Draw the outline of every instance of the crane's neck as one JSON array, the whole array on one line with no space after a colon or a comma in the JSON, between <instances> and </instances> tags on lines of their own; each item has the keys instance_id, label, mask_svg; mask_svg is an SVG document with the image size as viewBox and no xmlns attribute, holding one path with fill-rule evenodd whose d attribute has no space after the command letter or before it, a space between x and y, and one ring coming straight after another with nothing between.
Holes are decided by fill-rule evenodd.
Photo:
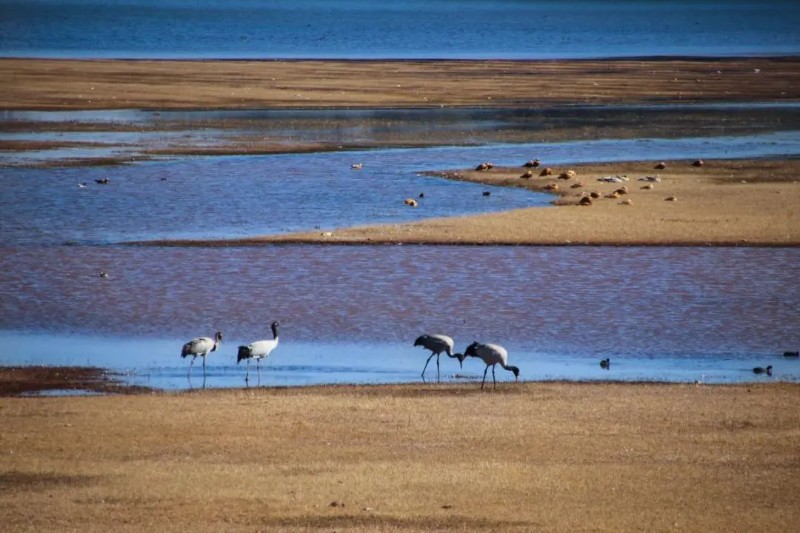
<instances>
[{"instance_id":1,"label":"crane's neck","mask_svg":"<svg viewBox=\"0 0 800 533\"><path fill-rule=\"evenodd\" d=\"M500 365L506 370L510 371L514 374L515 378L519 379L518 378L520 371L518 367L512 365L508 365L501 362Z\"/></svg>"}]
</instances>

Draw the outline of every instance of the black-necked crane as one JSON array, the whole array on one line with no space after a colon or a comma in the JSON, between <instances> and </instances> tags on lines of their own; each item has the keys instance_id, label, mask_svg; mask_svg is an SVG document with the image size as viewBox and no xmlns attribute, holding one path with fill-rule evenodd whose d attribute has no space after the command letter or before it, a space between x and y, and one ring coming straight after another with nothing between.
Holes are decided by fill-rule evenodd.
<instances>
[{"instance_id":1,"label":"black-necked crane","mask_svg":"<svg viewBox=\"0 0 800 533\"><path fill-rule=\"evenodd\" d=\"M498 364L507 370L512 372L517 380L520 372L518 367L507 364L508 360L508 354L506 349L499 345L493 344L483 344L476 341L469 345L464 353L464 357L470 356L482 359L486 365L481 386L483 390L488 369L492 366L494 387L496 388L495 366Z\"/></svg>"},{"instance_id":2,"label":"black-necked crane","mask_svg":"<svg viewBox=\"0 0 800 533\"><path fill-rule=\"evenodd\" d=\"M257 370L260 381L260 368L259 364L261 359L268 357L273 350L278 346L279 340L279 335L278 330L279 326L279 322L275 321L271 325L273 335L273 339L256 341L248 345L238 347L237 364L242 360L247 360L247 369L245 381L249 382L249 360L255 359L257 363Z\"/></svg>"},{"instance_id":3,"label":"black-necked crane","mask_svg":"<svg viewBox=\"0 0 800 533\"><path fill-rule=\"evenodd\" d=\"M453 339L448 336L440 334L424 334L415 339L414 346L421 346L432 352L427 360L421 375L424 381L424 374L431 359L436 355L437 371L437 381L440 381L440 372L439 357L442 352L446 353L449 357L459 359L459 365L463 367L464 354L453 354L454 343Z\"/></svg>"},{"instance_id":4,"label":"black-necked crane","mask_svg":"<svg viewBox=\"0 0 800 533\"><path fill-rule=\"evenodd\" d=\"M197 356L203 357L203 371L205 377L206 371L206 356L217 349L223 338L222 332L217 331L213 338L207 337L202 337L196 338L184 344L181 353L181 357L184 358L188 356L192 356L192 360L189 369L189 374L191 373L191 369Z\"/></svg>"}]
</instances>

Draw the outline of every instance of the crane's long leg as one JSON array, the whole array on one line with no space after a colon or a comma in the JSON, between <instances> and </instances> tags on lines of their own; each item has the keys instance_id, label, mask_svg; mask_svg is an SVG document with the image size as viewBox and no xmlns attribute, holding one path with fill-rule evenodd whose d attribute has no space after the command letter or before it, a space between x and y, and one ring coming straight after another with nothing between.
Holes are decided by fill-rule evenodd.
<instances>
[{"instance_id":1,"label":"crane's long leg","mask_svg":"<svg viewBox=\"0 0 800 533\"><path fill-rule=\"evenodd\" d=\"M427 360L424 368L421 375L423 379L424 382L425 380L424 376L425 372L425 371L430 361L434 356L436 354L432 353L430 357Z\"/></svg>"},{"instance_id":2,"label":"crane's long leg","mask_svg":"<svg viewBox=\"0 0 800 533\"><path fill-rule=\"evenodd\" d=\"M193 356L192 360L190 361L190 365L188 370L188 374L186 375L190 376L191 374L191 370L194 362L196 358L196 356Z\"/></svg>"},{"instance_id":3,"label":"crane's long leg","mask_svg":"<svg viewBox=\"0 0 800 533\"><path fill-rule=\"evenodd\" d=\"M440 382L440 360L438 352L436 355L437 373L437 382Z\"/></svg>"},{"instance_id":4,"label":"crane's long leg","mask_svg":"<svg viewBox=\"0 0 800 533\"><path fill-rule=\"evenodd\" d=\"M258 378L257 385L260 386L260 359L257 359L257 376Z\"/></svg>"},{"instance_id":5,"label":"crane's long leg","mask_svg":"<svg viewBox=\"0 0 800 533\"><path fill-rule=\"evenodd\" d=\"M487 365L485 369L481 386L482 391L483 390L486 377L488 371L489 365Z\"/></svg>"},{"instance_id":6,"label":"crane's long leg","mask_svg":"<svg viewBox=\"0 0 800 533\"><path fill-rule=\"evenodd\" d=\"M203 361L203 372L204 378L205 380L206 372L206 357L204 356L202 357Z\"/></svg>"},{"instance_id":7,"label":"crane's long leg","mask_svg":"<svg viewBox=\"0 0 800 533\"><path fill-rule=\"evenodd\" d=\"M246 360L246 375L245 380L247 384L249 381L249 363L250 359L248 357Z\"/></svg>"},{"instance_id":8,"label":"crane's long leg","mask_svg":"<svg viewBox=\"0 0 800 533\"><path fill-rule=\"evenodd\" d=\"M492 366L493 376L493 388L496 389L496 380L495 371L496 365L494 365Z\"/></svg>"}]
</instances>

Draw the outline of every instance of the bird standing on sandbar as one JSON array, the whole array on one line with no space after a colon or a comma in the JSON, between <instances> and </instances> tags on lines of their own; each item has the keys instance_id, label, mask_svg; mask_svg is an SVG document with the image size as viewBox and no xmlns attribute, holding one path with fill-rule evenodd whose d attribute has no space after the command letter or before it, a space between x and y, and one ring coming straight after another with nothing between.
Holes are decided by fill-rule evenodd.
<instances>
[{"instance_id":1,"label":"bird standing on sandbar","mask_svg":"<svg viewBox=\"0 0 800 533\"><path fill-rule=\"evenodd\" d=\"M461 354L453 354L454 342L452 338L448 336L440 334L424 334L415 339L414 346L421 346L432 352L427 360L421 375L424 382L424 374L431 359L436 355L437 371L437 382L440 381L440 372L439 355L443 352L452 358L457 358L461 367L463 368L463 360L465 356Z\"/></svg>"},{"instance_id":2,"label":"bird standing on sandbar","mask_svg":"<svg viewBox=\"0 0 800 533\"><path fill-rule=\"evenodd\" d=\"M518 367L507 364L508 358L508 354L506 349L499 345L493 344L483 344L476 341L469 345L463 355L481 358L487 366L484 372L481 388L483 390L488 369L492 366L494 387L496 388L495 366L498 364L505 369L512 372L517 380L520 372Z\"/></svg>"},{"instance_id":3,"label":"bird standing on sandbar","mask_svg":"<svg viewBox=\"0 0 800 533\"><path fill-rule=\"evenodd\" d=\"M182 359L188 356L192 356L192 360L189 369L189 376L191 373L191 369L197 356L203 357L203 366L204 378L206 374L206 356L217 349L222 340L222 333L217 331L213 339L209 337L200 337L192 340L183 345L181 355Z\"/></svg>"},{"instance_id":4,"label":"bird standing on sandbar","mask_svg":"<svg viewBox=\"0 0 800 533\"><path fill-rule=\"evenodd\" d=\"M255 359L257 364L258 378L260 383L260 360L268 357L273 350L278 346L279 340L278 328L280 323L276 321L271 324L273 339L256 341L248 345L238 347L237 364L242 360L247 360L247 369L245 381L249 383L249 363L250 359Z\"/></svg>"}]
</instances>

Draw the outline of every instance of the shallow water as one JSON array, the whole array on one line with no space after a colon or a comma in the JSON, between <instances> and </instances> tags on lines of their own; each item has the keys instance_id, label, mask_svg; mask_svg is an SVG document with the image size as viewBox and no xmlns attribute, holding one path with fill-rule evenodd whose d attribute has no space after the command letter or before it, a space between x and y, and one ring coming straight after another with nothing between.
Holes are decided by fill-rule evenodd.
<instances>
[{"instance_id":1,"label":"shallow water","mask_svg":"<svg viewBox=\"0 0 800 533\"><path fill-rule=\"evenodd\" d=\"M62 2L51 0L1 0L0 5L0 50L4 56L167 58L487 58L530 59L670 55L716 56L799 53L800 37L796 29L800 14L796 1L732 1L722 2L675 0L667 2L593 1L576 2L497 0L408 0L401 2L298 0L291 2L247 0L224 1L136 0Z\"/></svg>"},{"instance_id":2,"label":"shallow water","mask_svg":"<svg viewBox=\"0 0 800 533\"><path fill-rule=\"evenodd\" d=\"M483 160L512 167L536 156L554 165L594 161L791 156L800 155L800 132L781 122L750 135L622 139L240 157L188 157L123 166L41 169L5 168L0 175L0 364L96 365L117 370L131 383L175 390L204 386L200 364L187 379L188 361L178 357L180 346L190 338L224 330L224 346L208 358L208 387L244 386L244 368L235 366L236 346L267 336L269 322L281 320L281 345L261 371L261 385L406 382L418 380L427 354L410 343L423 331L454 335L460 350L474 339L506 345L525 379L603 379L729 382L800 379L800 362L779 356L800 346L800 251L793 248L683 248L384 246L376 247L285 246L206 248L129 247L110 244L123 240L171 237L226 237L396 221L546 204L551 197L515 189L493 188L418 175L418 171L468 168ZM459 369L454 360L442 360L443 379L477 381L484 368L474 359ZM426 193L420 209L405 208L401 199ZM772 377L754 375L751 368L771 364L776 368ZM611 370L601 370L598 360L611 357ZM112 180L106 187L93 183L104 176ZM358 172L349 166L356 161L365 164Z\"/></svg>"},{"instance_id":3,"label":"shallow water","mask_svg":"<svg viewBox=\"0 0 800 533\"><path fill-rule=\"evenodd\" d=\"M1 245L82 243L99 244L150 239L239 237L318 229L322 232L353 225L390 223L535 206L546 206L553 197L516 188L492 187L419 175L420 171L470 168L480 161L491 161L498 165L516 166L536 156L553 165L624 160L793 156L800 155L800 131L781 131L747 136L664 139L621 139L533 144L503 144L472 147L448 147L303 154L185 158L122 166L43 169L5 168L0 175L0 241ZM415 210L404 205L403 198L418 198L421 206ZM110 185L94 184L99 178L110 178ZM364 163L361 171L350 168L354 162ZM76 186L81 181L88 184L83 190Z\"/></svg>"},{"instance_id":4,"label":"shallow water","mask_svg":"<svg viewBox=\"0 0 800 533\"><path fill-rule=\"evenodd\" d=\"M157 111L130 110L100 111L5 111L0 114L0 142L49 143L27 151L0 152L0 166L72 165L80 161L114 157L123 162L135 158L161 158L170 153L191 153L210 149L229 150L244 146L253 153L266 143L272 147L293 147L298 151L311 147L348 151L372 146L397 147L498 145L625 139L734 137L800 130L800 104L755 102L731 104L659 105L573 105L531 109L479 108L318 110L235 110Z\"/></svg>"},{"instance_id":5,"label":"shallow water","mask_svg":"<svg viewBox=\"0 0 800 533\"><path fill-rule=\"evenodd\" d=\"M89 247L8 248L4 253L0 278L0 333L3 363L97 365L123 371L135 384L184 389L188 362L178 357L181 344L190 338L222 329L226 336L220 351L209 356L208 386L242 386L244 369L235 366L236 345L269 336L268 322L281 320L281 344L262 371L262 384L366 383L416 381L424 364L425 352L410 345L419 333L440 331L453 336L460 351L473 339L504 344L526 379L605 379L731 382L768 379L751 373L754 366L775 366L773 379L800 380L800 363L779 355L800 345L800 250L788 248L436 247L424 246L335 247L271 246L255 248L197 249ZM479 379L483 368L476 360L468 360L461 371L454 360L442 359L445 379ZM612 369L605 372L596 364L603 357L612 358ZM97 277L99 268L111 272L108 280ZM195 367L192 387L203 373Z\"/></svg>"}]
</instances>

